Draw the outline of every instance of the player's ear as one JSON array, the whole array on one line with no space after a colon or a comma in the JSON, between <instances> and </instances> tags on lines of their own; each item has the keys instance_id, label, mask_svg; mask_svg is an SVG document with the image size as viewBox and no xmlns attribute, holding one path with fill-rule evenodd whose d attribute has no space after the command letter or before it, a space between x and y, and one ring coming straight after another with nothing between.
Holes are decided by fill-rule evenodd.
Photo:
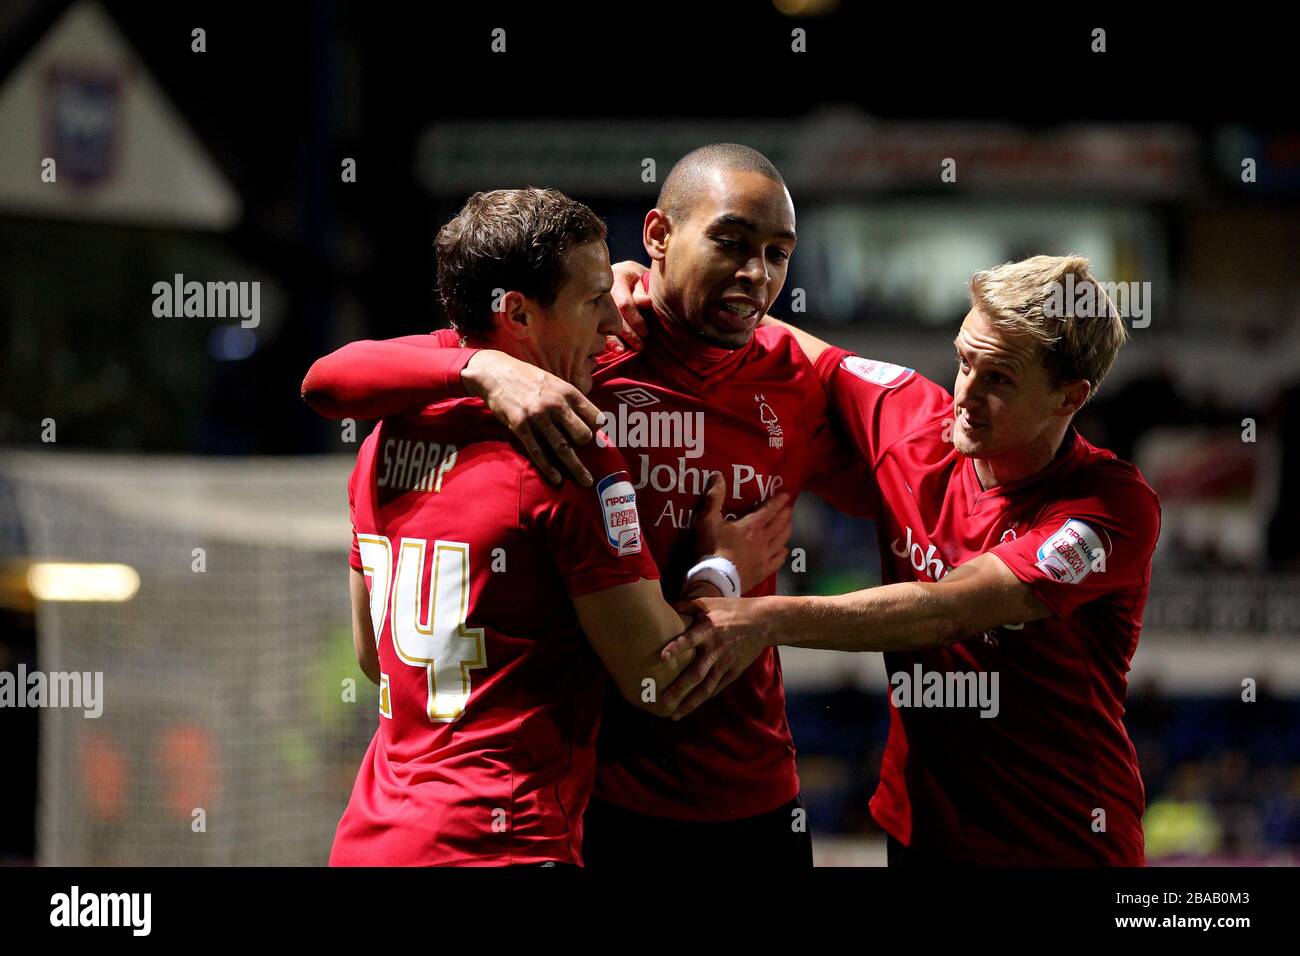
<instances>
[{"instance_id":1,"label":"player's ear","mask_svg":"<svg viewBox=\"0 0 1300 956\"><path fill-rule=\"evenodd\" d=\"M1075 414L1086 402L1092 391L1091 383L1083 379L1065 383L1060 390L1062 398L1059 408L1060 413L1067 416Z\"/></svg>"},{"instance_id":2,"label":"player's ear","mask_svg":"<svg viewBox=\"0 0 1300 956\"><path fill-rule=\"evenodd\" d=\"M494 323L497 331L514 338L522 338L528 336L528 326L531 318L532 302L520 292L510 290L500 299L494 318Z\"/></svg>"},{"instance_id":3,"label":"player's ear","mask_svg":"<svg viewBox=\"0 0 1300 956\"><path fill-rule=\"evenodd\" d=\"M667 241L672 225L667 215L662 209L654 208L647 213L643 228L643 244L651 260L660 261L665 258Z\"/></svg>"}]
</instances>

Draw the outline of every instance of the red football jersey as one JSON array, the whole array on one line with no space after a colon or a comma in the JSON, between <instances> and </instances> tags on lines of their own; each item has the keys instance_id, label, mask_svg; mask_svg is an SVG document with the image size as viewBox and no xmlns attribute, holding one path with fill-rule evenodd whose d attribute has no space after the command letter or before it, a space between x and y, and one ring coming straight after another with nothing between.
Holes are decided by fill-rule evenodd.
<instances>
[{"instance_id":1,"label":"red football jersey","mask_svg":"<svg viewBox=\"0 0 1300 956\"><path fill-rule=\"evenodd\" d=\"M379 727L365 756L331 851L331 865L393 865L581 863L581 820L595 779L595 737L607 680L581 630L570 598L659 575L640 537L634 493L619 452L591 445L580 452L596 486L547 485L509 434L478 400L464 399L428 407L421 415L382 420L360 450L349 487L355 536L351 565L367 575L381 671Z\"/></svg>"},{"instance_id":2,"label":"red football jersey","mask_svg":"<svg viewBox=\"0 0 1300 956\"><path fill-rule=\"evenodd\" d=\"M1042 471L1022 481L983 490L970 460L951 444L955 400L946 390L908 369L828 348L816 365L834 406L875 475L874 502L885 582L938 581L953 568L987 551L997 555L1054 613L1041 621L1002 627L945 648L884 655L891 682L891 724L872 813L885 830L911 848L965 862L1005 865L1141 865L1144 860L1142 825L1144 793L1135 752L1122 722L1129 666L1138 641L1160 521L1159 499L1135 467L1090 444L1071 427L1056 458ZM944 696L941 687L963 688L964 697Z\"/></svg>"},{"instance_id":3,"label":"red football jersey","mask_svg":"<svg viewBox=\"0 0 1300 956\"><path fill-rule=\"evenodd\" d=\"M610 357L597 369L590 399L609 417L604 434L623 451L637 493L645 538L661 570L670 601L697 553L691 522L713 472L726 480L725 513L740 517L781 491L796 498L806 486L851 513L861 513L864 470L831 421L826 396L811 364L791 334L781 326L761 327L744 347L732 350L711 346L647 310L649 330L644 350ZM614 805L643 814L688 821L722 821L766 813L793 799L799 789L794 747L787 721L779 655L769 648L726 690L679 722L656 720L609 693L599 737L596 796ZM775 574L746 593L759 596L776 593Z\"/></svg>"},{"instance_id":4,"label":"red football jersey","mask_svg":"<svg viewBox=\"0 0 1300 956\"><path fill-rule=\"evenodd\" d=\"M778 326L760 328L744 347L733 350L711 347L647 310L650 331L644 351L603 355L590 398L610 419L600 443L622 448L638 497L643 533L673 598L696 554L693 520L712 472L726 480L725 512L740 517L782 490L794 497L807 487L850 514L864 514L864 467L831 421L826 396L811 364L788 331ZM597 796L611 803L640 813L681 820L712 821L749 817L775 809L795 796L799 787L777 652L770 649L721 694L678 723L639 713L611 689L600 734ZM459 374L473 352L454 349L459 340L449 329L413 339L428 351L368 343L345 362L324 362L312 370L316 386L346 403L364 398L374 407L395 410L409 395L459 387ZM774 594L775 574L748 593Z\"/></svg>"}]
</instances>

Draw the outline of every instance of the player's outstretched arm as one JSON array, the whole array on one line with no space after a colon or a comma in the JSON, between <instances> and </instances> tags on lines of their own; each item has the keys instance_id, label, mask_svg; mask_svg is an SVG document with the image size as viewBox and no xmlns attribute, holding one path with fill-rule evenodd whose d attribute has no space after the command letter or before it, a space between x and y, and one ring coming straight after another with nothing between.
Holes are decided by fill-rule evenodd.
<instances>
[{"instance_id":1,"label":"player's outstretched arm","mask_svg":"<svg viewBox=\"0 0 1300 956\"><path fill-rule=\"evenodd\" d=\"M302 398L323 417L373 419L417 412L428 405L445 400L470 396L482 398L496 417L519 438L536 467L555 485L562 477L542 449L548 446L574 476L586 486L592 479L577 457L573 446L587 444L603 420L601 413L577 388L549 373L497 350L446 348L435 334L384 340L367 340L350 343L314 362L301 385Z\"/></svg>"},{"instance_id":2,"label":"player's outstretched arm","mask_svg":"<svg viewBox=\"0 0 1300 956\"><path fill-rule=\"evenodd\" d=\"M953 570L938 583L904 582L828 597L762 597L736 600L706 599L679 603L678 610L695 615L690 630L663 650L678 660L689 649L698 654L683 676L683 687L695 683L685 698L672 688L665 703L683 716L728 685L764 647L783 645L845 651L888 651L911 650L949 644L997 627L1039 620L1052 614L1049 608L994 555L984 554Z\"/></svg>"},{"instance_id":3,"label":"player's outstretched arm","mask_svg":"<svg viewBox=\"0 0 1300 956\"><path fill-rule=\"evenodd\" d=\"M442 348L435 335L415 335L386 340L367 340L352 342L317 360L310 368L301 385L301 396L314 411L327 418L374 419L417 411L429 404L449 398L464 397L467 393L461 378L462 370L474 354L472 350Z\"/></svg>"},{"instance_id":4,"label":"player's outstretched arm","mask_svg":"<svg viewBox=\"0 0 1300 956\"><path fill-rule=\"evenodd\" d=\"M950 572L938 582L908 582L866 589L839 596L789 599L803 606L785 605L777 610L781 621L773 623L771 637L784 645L855 651L913 650L949 644L1006 624L1020 624L1049 617L1051 610L996 556L984 553ZM797 630L791 633L783 627L794 622Z\"/></svg>"}]
</instances>

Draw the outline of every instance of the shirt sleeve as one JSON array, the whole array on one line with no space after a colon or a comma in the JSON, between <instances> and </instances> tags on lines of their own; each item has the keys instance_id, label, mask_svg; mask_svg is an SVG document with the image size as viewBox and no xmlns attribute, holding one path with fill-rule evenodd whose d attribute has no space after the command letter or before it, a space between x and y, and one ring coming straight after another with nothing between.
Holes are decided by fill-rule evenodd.
<instances>
[{"instance_id":1,"label":"shirt sleeve","mask_svg":"<svg viewBox=\"0 0 1300 956\"><path fill-rule=\"evenodd\" d=\"M459 375L477 350L460 348L459 336L454 330L444 329L429 335L408 336L389 340L368 340L353 342L315 361L303 381L300 394L314 410L333 418L349 417L368 420L408 413L433 403L467 395Z\"/></svg>"},{"instance_id":2,"label":"shirt sleeve","mask_svg":"<svg viewBox=\"0 0 1300 956\"><path fill-rule=\"evenodd\" d=\"M990 550L1057 616L1067 616L1085 604L1107 594L1145 585L1149 580L1152 558L1160 528L1160 504L1155 492L1120 462L1109 462L1107 467L1092 470L1085 484L1089 490L1068 494L1043 512L1032 528Z\"/></svg>"},{"instance_id":3,"label":"shirt sleeve","mask_svg":"<svg viewBox=\"0 0 1300 956\"><path fill-rule=\"evenodd\" d=\"M942 387L918 374L912 369L890 363L867 359L831 346L818 359L815 368L835 415L869 467L873 470L882 455L894 441L952 412L952 397Z\"/></svg>"},{"instance_id":4,"label":"shirt sleeve","mask_svg":"<svg viewBox=\"0 0 1300 956\"><path fill-rule=\"evenodd\" d=\"M594 442L579 449L578 455L595 480L591 488L567 479L558 488L547 483L528 462L522 465L521 507L524 521L538 530L565 581L568 594L573 598L644 579L659 580L659 571L642 536L635 491L621 454L615 448L601 448Z\"/></svg>"},{"instance_id":5,"label":"shirt sleeve","mask_svg":"<svg viewBox=\"0 0 1300 956\"><path fill-rule=\"evenodd\" d=\"M810 419L817 422L811 440L808 472L805 479L805 488L841 512L852 517L877 519L878 513L876 486L866 462L840 422L832 416L823 396L819 395Z\"/></svg>"},{"instance_id":6,"label":"shirt sleeve","mask_svg":"<svg viewBox=\"0 0 1300 956\"><path fill-rule=\"evenodd\" d=\"M349 510L351 530L351 540L349 564L352 569L361 572L363 568L359 551L359 546L356 529L356 491L355 487L358 479L359 464L352 470L348 483Z\"/></svg>"}]
</instances>

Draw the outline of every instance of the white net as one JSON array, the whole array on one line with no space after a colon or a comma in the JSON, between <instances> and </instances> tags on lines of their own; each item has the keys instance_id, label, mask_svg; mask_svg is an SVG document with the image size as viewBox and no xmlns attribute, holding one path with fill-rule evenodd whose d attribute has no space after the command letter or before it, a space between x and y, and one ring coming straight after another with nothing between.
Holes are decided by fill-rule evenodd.
<instances>
[{"instance_id":1,"label":"white net","mask_svg":"<svg viewBox=\"0 0 1300 956\"><path fill-rule=\"evenodd\" d=\"M170 459L56 454L8 455L0 470L11 486L29 559L128 564L140 574L139 592L123 603L43 602L37 607L37 667L44 672L103 672L103 713L95 719L72 707L41 711L37 862L47 865L322 865L376 719L373 689L355 663L350 636L347 591L347 457L296 459Z\"/></svg>"}]
</instances>

